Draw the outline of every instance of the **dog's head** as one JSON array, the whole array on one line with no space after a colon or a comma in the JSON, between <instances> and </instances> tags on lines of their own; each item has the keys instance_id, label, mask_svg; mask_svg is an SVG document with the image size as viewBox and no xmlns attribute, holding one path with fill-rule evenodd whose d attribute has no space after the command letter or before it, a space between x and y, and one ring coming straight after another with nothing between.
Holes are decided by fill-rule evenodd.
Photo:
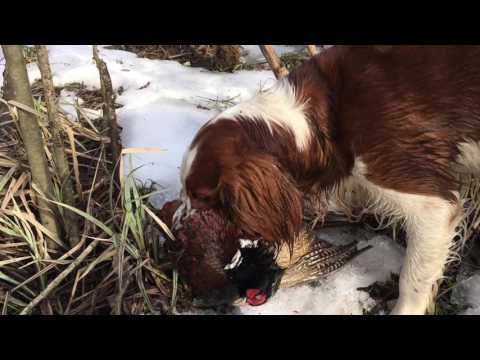
<instances>
[{"instance_id":1,"label":"dog's head","mask_svg":"<svg viewBox=\"0 0 480 360\"><path fill-rule=\"evenodd\" d=\"M245 237L251 239L262 238L266 241L276 245L293 240L300 230L303 216L302 197L293 177L279 158L268 149L276 140L271 136L268 123L257 123L253 120L244 119L240 121L233 118L223 117L208 124L201 129L192 143L184 158L181 172L182 186L183 213L179 215L178 220L188 215L194 210L213 209L237 226ZM292 143L287 141L276 145L287 147ZM277 129L279 134L286 135L282 129Z\"/></svg>"},{"instance_id":2,"label":"dog's head","mask_svg":"<svg viewBox=\"0 0 480 360\"><path fill-rule=\"evenodd\" d=\"M182 191L181 196L183 204L175 216L174 227L191 216L196 211L213 210L221 218L229 221L238 229L242 238L251 239L261 239L278 250L286 245L293 250L295 240L301 232L303 217L303 193L316 182L328 184L326 169L341 162L330 161L334 144L331 140L330 112L331 98L326 82L317 70L316 63L312 62L307 68L292 72L288 79L280 81L270 90L260 93L253 98L227 110L208 122L199 130L185 154L181 170ZM210 271L220 283L220 269L239 249L234 246L222 246L229 250L222 254L213 242L208 242L202 250L192 249L185 252L201 252L210 258L209 263L218 262Z\"/></svg>"}]
</instances>

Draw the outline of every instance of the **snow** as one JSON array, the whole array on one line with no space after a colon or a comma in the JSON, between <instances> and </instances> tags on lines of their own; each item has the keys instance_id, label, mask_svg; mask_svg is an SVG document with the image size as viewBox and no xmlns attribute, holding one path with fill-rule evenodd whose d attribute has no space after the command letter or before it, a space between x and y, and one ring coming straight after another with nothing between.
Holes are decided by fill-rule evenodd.
<instances>
[{"instance_id":1,"label":"snow","mask_svg":"<svg viewBox=\"0 0 480 360\"><path fill-rule=\"evenodd\" d=\"M123 89L116 102L124 106L116 111L122 129L122 140L124 148L141 147L161 148L166 151L156 154L132 154L135 166L142 166L135 174L142 181L152 181L165 191L152 199L153 205L160 207L165 201L176 197L180 188L179 169L183 153L199 127L227 106L235 104L249 97L261 88L267 87L275 82L271 71L243 71L232 74L210 72L204 69L188 67L173 61L152 60L139 58L133 53L100 47L100 54L108 66L115 90ZM314 285L281 290L263 307L238 307L233 314L360 314L371 309L375 304L368 294L357 289L390 278L391 273L399 273L405 251L387 236L380 236L357 227L322 230L320 237L335 244L357 241L362 245L370 244L374 247L340 270ZM61 86L74 82L84 83L89 89L99 89L98 72L92 58L91 46L49 46L50 58L55 86ZM480 274L462 282L458 287L459 300L468 305L467 314L480 314ZM65 112L75 120L76 112L72 105L75 99L75 93L62 90L60 104ZM265 61L257 45L244 45L246 62L258 62ZM303 50L301 45L282 45L274 47L280 53ZM28 70L31 83L41 77L36 64L28 64ZM0 81L5 63L0 52ZM101 113L93 112L96 117Z\"/></svg>"},{"instance_id":2,"label":"snow","mask_svg":"<svg viewBox=\"0 0 480 360\"><path fill-rule=\"evenodd\" d=\"M468 278L457 283L452 295L455 303L466 306L467 309L459 313L462 315L480 315L480 271Z\"/></svg>"}]
</instances>

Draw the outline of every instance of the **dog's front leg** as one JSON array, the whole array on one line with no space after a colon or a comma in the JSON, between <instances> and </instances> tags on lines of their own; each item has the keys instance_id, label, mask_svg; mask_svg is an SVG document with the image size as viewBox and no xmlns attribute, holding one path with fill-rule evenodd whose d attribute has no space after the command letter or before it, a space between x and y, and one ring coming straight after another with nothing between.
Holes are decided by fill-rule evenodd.
<instances>
[{"instance_id":1,"label":"dog's front leg","mask_svg":"<svg viewBox=\"0 0 480 360\"><path fill-rule=\"evenodd\" d=\"M438 197L413 195L404 195L404 201L399 204L403 207L402 211L405 217L405 224L407 235L407 250L400 277L399 299L391 314L400 315L424 315L435 300L437 283L443 275L444 267L449 256L455 235L456 228L461 219L461 207L459 202L454 203Z\"/></svg>"}]
</instances>

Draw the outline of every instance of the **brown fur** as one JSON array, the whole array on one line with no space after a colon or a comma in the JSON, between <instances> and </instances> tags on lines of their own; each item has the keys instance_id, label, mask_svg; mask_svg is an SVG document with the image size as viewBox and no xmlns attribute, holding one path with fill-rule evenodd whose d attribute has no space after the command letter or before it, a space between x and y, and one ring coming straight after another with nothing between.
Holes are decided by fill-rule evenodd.
<instances>
[{"instance_id":1,"label":"brown fur","mask_svg":"<svg viewBox=\"0 0 480 360\"><path fill-rule=\"evenodd\" d=\"M449 169L458 154L457 144L465 139L480 140L480 46L337 46L318 55L292 72L287 79L295 86L300 98L308 102L307 114L314 137L306 152L299 151L295 146L292 134L275 126L272 135L261 121L253 119L224 119L203 127L193 142L199 149L187 183L186 190L194 206L215 207L222 210L243 229L250 233L257 233L267 240L274 242L289 242L300 232L302 213L299 207L299 193L309 191L313 187L322 190L330 188L350 175L356 157L361 157L368 170L367 179L381 187L407 193L436 196L454 201L452 193L458 187Z\"/></svg>"},{"instance_id":2,"label":"brown fur","mask_svg":"<svg viewBox=\"0 0 480 360\"><path fill-rule=\"evenodd\" d=\"M234 219L240 228L251 238L262 237L269 239L279 246L285 242L292 248L295 237L291 237L302 225L302 195L291 183L285 172L272 156L266 155L258 155L251 157L243 162L235 172L228 172L222 178L222 184L220 192L220 197L222 204L231 204L229 208L231 209L230 218ZM286 222L285 219L292 219Z\"/></svg>"},{"instance_id":3,"label":"brown fur","mask_svg":"<svg viewBox=\"0 0 480 360\"><path fill-rule=\"evenodd\" d=\"M344 162L351 162L352 157L361 156L369 170L368 179L381 187L414 194L433 195L453 200L452 191L458 188L449 169L458 154L457 145L467 138L476 140L480 139L480 64L477 60L480 55L480 47L444 46L393 46L383 53L374 47L353 46L334 48L323 56L318 56L291 78L302 78L309 72L321 70L330 82L330 87L335 94L334 112L337 118L317 119L318 122L333 122L337 135L334 141L343 151ZM337 162L341 152L337 152L334 157ZM312 88L304 91L308 93L314 92Z\"/></svg>"}]
</instances>

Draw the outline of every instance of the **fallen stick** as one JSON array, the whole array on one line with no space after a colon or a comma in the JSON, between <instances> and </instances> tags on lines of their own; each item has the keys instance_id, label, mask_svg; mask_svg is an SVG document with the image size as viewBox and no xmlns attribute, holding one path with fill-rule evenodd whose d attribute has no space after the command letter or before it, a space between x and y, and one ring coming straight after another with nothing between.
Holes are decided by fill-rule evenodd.
<instances>
[{"instance_id":1,"label":"fallen stick","mask_svg":"<svg viewBox=\"0 0 480 360\"><path fill-rule=\"evenodd\" d=\"M21 311L20 315L28 315L33 309L36 306L43 300L83 261L95 248L100 241L96 240L89 244L86 248L69 266L52 281L49 284L39 295L35 298Z\"/></svg>"}]
</instances>

